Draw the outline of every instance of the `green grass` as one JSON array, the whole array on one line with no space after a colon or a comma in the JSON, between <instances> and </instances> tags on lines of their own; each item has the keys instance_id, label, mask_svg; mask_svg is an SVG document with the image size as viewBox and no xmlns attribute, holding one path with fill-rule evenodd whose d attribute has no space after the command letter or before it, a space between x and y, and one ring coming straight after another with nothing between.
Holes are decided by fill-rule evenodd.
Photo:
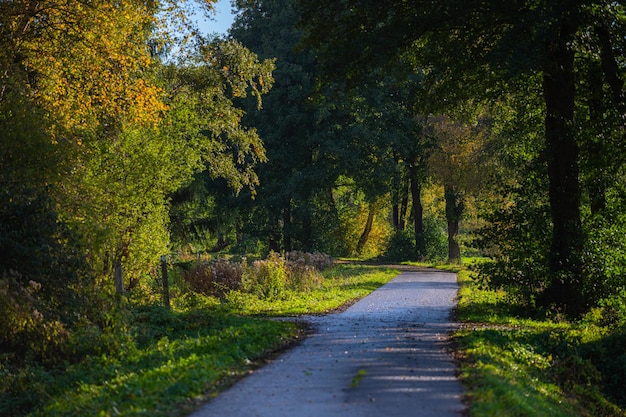
<instances>
[{"instance_id":1,"label":"green grass","mask_svg":"<svg viewBox=\"0 0 626 417\"><path fill-rule=\"evenodd\" d=\"M348 264L342 264L323 272L324 278L322 285L318 288L303 292L290 291L281 299L261 299L252 294L240 292L233 292L229 297L229 302L224 306L230 314L273 316L286 316L306 314L318 314L337 310L367 295L376 289L388 282L400 272L398 270L364 265Z\"/></svg>"},{"instance_id":2,"label":"green grass","mask_svg":"<svg viewBox=\"0 0 626 417\"><path fill-rule=\"evenodd\" d=\"M612 380L622 372L625 357L619 352L612 358L602 357L604 361L612 361L614 366L620 367L617 372L610 370L610 366L603 370L601 361L594 361L594 355L618 341L607 342L607 337L617 337L608 330L587 321L577 323L557 322L532 318L503 292L488 291L478 288L471 278L470 272L463 271L459 273L460 290L457 318L465 324L455 335L462 378L468 389L468 402L470 406L470 415L474 417L495 416L625 416L626 412L618 407L619 398L611 394ZM623 334L619 343L624 344Z\"/></svg>"},{"instance_id":3,"label":"green grass","mask_svg":"<svg viewBox=\"0 0 626 417\"><path fill-rule=\"evenodd\" d=\"M54 382L45 390L52 398L48 405L31 414L35 416L138 416L142 415L159 416L173 416L184 415L194 409L199 401L207 399L214 395L232 380L244 374L259 360L287 343L299 334L297 326L292 323L219 315L209 312L198 311L186 313L170 312L159 307L136 310L135 332L136 346L117 357L92 357L54 376Z\"/></svg>"},{"instance_id":4,"label":"green grass","mask_svg":"<svg viewBox=\"0 0 626 417\"><path fill-rule=\"evenodd\" d=\"M278 351L297 341L303 334L303 326L293 322L257 317L302 314L318 314L338 309L368 294L397 275L397 271L369 266L340 265L325 272L324 285L312 291L300 293L291 292L282 300L266 301L252 298L236 300L232 303L221 303L217 300L175 301L173 312L157 306L134 307L131 312L130 331L131 337L117 342L118 350L116 354L90 356L78 363L47 370L33 363L18 370L5 368L0 361L0 415L15 416L184 416L231 384Z\"/></svg>"},{"instance_id":5,"label":"green grass","mask_svg":"<svg viewBox=\"0 0 626 417\"><path fill-rule=\"evenodd\" d=\"M1 415L64 416L182 416L192 411L278 351L298 340L304 329L295 322L275 320L274 316L318 314L339 309L368 294L398 274L394 269L354 264L342 264L325 272L322 286L303 292L288 292L278 300L263 300L245 293L231 294L230 303L212 299L175 300L173 312L156 306L135 307L132 311L130 339L118 343L127 347L114 355L94 355L78 363L52 370L34 366L26 367L17 375L0 366L0 411ZM624 404L623 390L626 361L624 332L599 326L592 315L577 324L534 319L508 298L506 293L479 289L471 278L471 272L457 266L448 266L448 270L459 271L460 290L457 316L464 324L454 337L458 350L461 376L467 387L471 416L626 416L616 404ZM357 374L352 382L357 386L361 375ZM442 265L418 264L430 267Z\"/></svg>"},{"instance_id":6,"label":"green grass","mask_svg":"<svg viewBox=\"0 0 626 417\"><path fill-rule=\"evenodd\" d=\"M418 262L412 261L402 262L402 265L407 265L420 267L433 268L444 270L452 272L457 272L465 270L466 268L479 263L483 262L489 258L482 257L463 257L460 264L437 262Z\"/></svg>"}]
</instances>

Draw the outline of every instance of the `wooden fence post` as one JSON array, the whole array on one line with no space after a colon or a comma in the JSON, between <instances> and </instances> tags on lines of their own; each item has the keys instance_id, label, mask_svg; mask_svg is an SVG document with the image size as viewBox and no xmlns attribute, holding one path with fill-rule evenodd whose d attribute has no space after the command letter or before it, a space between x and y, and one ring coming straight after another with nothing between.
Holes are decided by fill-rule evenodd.
<instances>
[{"instance_id":1,"label":"wooden fence post","mask_svg":"<svg viewBox=\"0 0 626 417\"><path fill-rule=\"evenodd\" d=\"M161 265L163 284L163 303L166 308L170 309L169 284L168 272L167 263L167 259L166 255L161 255Z\"/></svg>"}]
</instances>

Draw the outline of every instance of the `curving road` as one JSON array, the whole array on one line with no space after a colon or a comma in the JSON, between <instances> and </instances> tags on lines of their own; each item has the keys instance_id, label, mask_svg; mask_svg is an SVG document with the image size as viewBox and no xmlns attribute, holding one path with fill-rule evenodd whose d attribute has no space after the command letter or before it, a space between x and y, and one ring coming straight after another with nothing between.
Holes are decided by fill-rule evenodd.
<instances>
[{"instance_id":1,"label":"curving road","mask_svg":"<svg viewBox=\"0 0 626 417\"><path fill-rule=\"evenodd\" d=\"M449 348L448 332L457 326L448 319L457 294L456 274L446 272L413 270L405 272L340 314L309 318L314 331L307 339L266 366L256 371L196 411L191 417L389 417L398 416L441 417L462 415L464 408L462 401L463 388L455 375L456 370Z\"/></svg>"}]
</instances>

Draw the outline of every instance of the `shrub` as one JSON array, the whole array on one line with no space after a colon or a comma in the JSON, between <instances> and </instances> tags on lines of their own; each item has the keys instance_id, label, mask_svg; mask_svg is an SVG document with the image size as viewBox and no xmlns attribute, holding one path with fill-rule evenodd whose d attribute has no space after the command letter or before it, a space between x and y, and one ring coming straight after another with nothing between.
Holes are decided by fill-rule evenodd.
<instances>
[{"instance_id":1,"label":"shrub","mask_svg":"<svg viewBox=\"0 0 626 417\"><path fill-rule=\"evenodd\" d=\"M325 279L320 272L333 266L333 262L330 256L318 252L310 253L295 251L286 253L287 279L287 285L290 290L299 291L308 291L320 287Z\"/></svg>"},{"instance_id":2,"label":"shrub","mask_svg":"<svg viewBox=\"0 0 626 417\"><path fill-rule=\"evenodd\" d=\"M585 272L584 294L591 304L612 302L619 304L621 299L622 307L626 301L626 257L624 253L626 245L626 215L613 215L608 219L597 216L589 221L586 225L586 233L587 241L583 257ZM613 302L606 300L614 298Z\"/></svg>"},{"instance_id":3,"label":"shrub","mask_svg":"<svg viewBox=\"0 0 626 417\"><path fill-rule=\"evenodd\" d=\"M224 298L225 295L232 290L237 290L242 286L245 262L241 263L231 262L225 259L220 259L210 262L198 262L187 270L183 271L183 280L188 283L192 290L199 293Z\"/></svg>"},{"instance_id":4,"label":"shrub","mask_svg":"<svg viewBox=\"0 0 626 417\"><path fill-rule=\"evenodd\" d=\"M286 294L288 279L287 269L285 261L281 256L272 251L265 260L258 260L253 262L251 266L245 269L243 276L243 289L254 294L262 299L278 299L283 298Z\"/></svg>"},{"instance_id":5,"label":"shrub","mask_svg":"<svg viewBox=\"0 0 626 417\"><path fill-rule=\"evenodd\" d=\"M285 258L289 267L296 267L302 265L315 268L316 270L320 272L333 266L334 262L330 256L319 252L315 252L311 253L298 251L293 251L286 253Z\"/></svg>"},{"instance_id":6,"label":"shrub","mask_svg":"<svg viewBox=\"0 0 626 417\"><path fill-rule=\"evenodd\" d=\"M66 342L70 334L65 325L58 320L51 314L44 314L43 304L38 298L41 287L39 283L31 280L27 287L22 287L14 276L19 275L13 271L9 274L0 274L0 316L4 319L0 320L0 351L14 352L21 356L27 352L38 360L44 362L48 362L63 357L62 353Z\"/></svg>"},{"instance_id":7,"label":"shrub","mask_svg":"<svg viewBox=\"0 0 626 417\"><path fill-rule=\"evenodd\" d=\"M408 229L401 231L397 231L390 236L385 253L384 253L383 258L388 261L409 261L418 260L415 244L415 239L413 231Z\"/></svg>"},{"instance_id":8,"label":"shrub","mask_svg":"<svg viewBox=\"0 0 626 417\"><path fill-rule=\"evenodd\" d=\"M427 260L432 261L442 261L448 258L448 248L446 224L438 219L434 216L424 216L424 237L426 253L425 254Z\"/></svg>"},{"instance_id":9,"label":"shrub","mask_svg":"<svg viewBox=\"0 0 626 417\"><path fill-rule=\"evenodd\" d=\"M486 216L489 223L479 231L479 237L476 242L481 250L492 255L493 261L478 264L479 280L485 285L492 289L505 289L510 296L524 305L531 306L535 305L537 299L548 286L550 277L549 264L549 259L551 236L551 226L548 202L538 199L534 201L526 197L502 208L498 209Z\"/></svg>"},{"instance_id":10,"label":"shrub","mask_svg":"<svg viewBox=\"0 0 626 417\"><path fill-rule=\"evenodd\" d=\"M107 297L93 290L93 273L88 267L80 241L70 228L57 215L55 202L49 195L47 189L20 189L10 190L0 187L0 197L3 202L0 208L0 351L10 353L17 363L27 358L36 361L45 366L68 360L68 340L78 318L93 320L106 313L105 309L99 307L100 300Z\"/></svg>"},{"instance_id":11,"label":"shrub","mask_svg":"<svg viewBox=\"0 0 626 417\"><path fill-rule=\"evenodd\" d=\"M288 267L288 283L289 289L296 291L309 291L320 287L324 283L324 278L318 270L312 267L303 265L297 265Z\"/></svg>"},{"instance_id":12,"label":"shrub","mask_svg":"<svg viewBox=\"0 0 626 417\"><path fill-rule=\"evenodd\" d=\"M598 340L581 347L581 355L589 359L597 369L601 375L601 382L600 387L619 407L626 408L626 392L623 387L626 383L626 326L619 329L614 329L606 336Z\"/></svg>"},{"instance_id":13,"label":"shrub","mask_svg":"<svg viewBox=\"0 0 626 417\"><path fill-rule=\"evenodd\" d=\"M626 328L626 290L622 290L619 294L600 300L598 309L600 313L599 325L607 327L614 330L622 328Z\"/></svg>"}]
</instances>

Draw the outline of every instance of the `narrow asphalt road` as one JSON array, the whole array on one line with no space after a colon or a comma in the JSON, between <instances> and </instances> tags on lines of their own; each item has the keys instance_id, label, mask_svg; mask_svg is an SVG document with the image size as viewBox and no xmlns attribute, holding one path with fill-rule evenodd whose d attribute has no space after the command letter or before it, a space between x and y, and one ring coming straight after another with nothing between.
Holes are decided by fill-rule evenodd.
<instances>
[{"instance_id":1,"label":"narrow asphalt road","mask_svg":"<svg viewBox=\"0 0 626 417\"><path fill-rule=\"evenodd\" d=\"M342 313L309 318L314 331L307 339L272 362L254 372L191 415L197 417L383 417L403 416L432 417L460 416L465 408L462 402L463 388L455 375L456 369L451 355L448 334L457 325L449 321L450 311L454 305L457 292L456 274L436 271L406 271Z\"/></svg>"}]
</instances>

